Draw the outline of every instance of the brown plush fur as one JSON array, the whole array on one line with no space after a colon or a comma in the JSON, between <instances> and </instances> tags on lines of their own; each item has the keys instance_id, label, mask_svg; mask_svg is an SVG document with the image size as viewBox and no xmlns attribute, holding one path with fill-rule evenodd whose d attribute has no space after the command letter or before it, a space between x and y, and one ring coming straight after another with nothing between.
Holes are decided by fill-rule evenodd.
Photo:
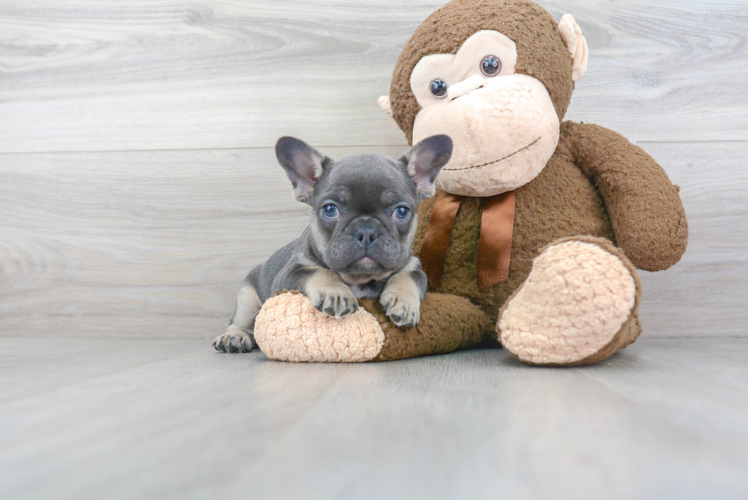
<instances>
[{"instance_id":1,"label":"brown plush fur","mask_svg":"<svg viewBox=\"0 0 748 500\"><path fill-rule=\"evenodd\" d=\"M439 292L464 296L480 306L493 321L497 320L500 308L511 294L525 281L531 269L532 261L542 248L559 239L575 235L587 235L601 237L615 242L616 238L608 215L599 192L575 164L570 151L567 135L563 134L556 152L547 165L535 180L516 190L516 206L509 279L479 291L476 280L477 270L478 241L480 229L479 199L469 199L464 202L456 219ZM415 253L419 253L434 202L431 198L420 205L418 212L420 222L414 246ZM576 124L564 123L564 131Z\"/></svg>"},{"instance_id":2,"label":"brown plush fur","mask_svg":"<svg viewBox=\"0 0 748 500\"><path fill-rule=\"evenodd\" d=\"M572 79L572 61L561 37L557 23L549 13L533 2L526 0L453 0L430 15L416 30L405 46L394 69L390 92L393 117L407 137L408 142L412 144L412 131L415 117L421 109L410 88L410 76L415 66L423 56L441 53L455 53L470 36L481 30L496 30L506 35L516 43L518 54L516 72L532 76L542 82L549 92L559 119L563 119L569 104L574 86Z\"/></svg>"},{"instance_id":3,"label":"brown plush fur","mask_svg":"<svg viewBox=\"0 0 748 500\"><path fill-rule=\"evenodd\" d=\"M565 123L561 132L561 140L574 162L597 188L610 215L611 225L615 233L617 243L637 268L649 271L664 270L677 263L686 250L688 234L686 215L676 187L670 181L663 169L645 152L615 132L596 125Z\"/></svg>"},{"instance_id":4,"label":"brown plush fur","mask_svg":"<svg viewBox=\"0 0 748 500\"><path fill-rule=\"evenodd\" d=\"M544 247L569 237L591 237L611 242L604 247L621 258L629 266L651 271L666 269L678 261L686 249L688 232L685 214L676 188L659 165L646 153L615 132L593 125L562 122L558 148L536 179L516 190L516 208L509 279L481 290L476 282L481 199L465 199L456 218L439 292L466 297L481 308L492 321L496 321L502 308L528 277L534 259ZM436 53L455 53L466 39L479 30L492 29L502 32L516 42L518 53L516 71L535 77L546 86L560 120L565 115L574 86L571 76L572 62L561 38L556 23L546 11L528 0L454 0L430 16L416 31L401 54L393 74L390 96L394 118L411 141L414 118L420 109L410 89L410 74L421 57ZM635 340L641 330L637 314L640 291L637 287L637 301L629 319L608 346L580 363L596 362ZM434 204L432 199L421 204L418 211L420 223L414 246L415 253L419 253Z\"/></svg>"},{"instance_id":5,"label":"brown plush fur","mask_svg":"<svg viewBox=\"0 0 748 500\"><path fill-rule=\"evenodd\" d=\"M494 325L480 309L464 298L446 294L430 293L421 304L422 317L418 326L413 328L398 328L388 319L378 302L370 299L361 300L359 304L376 317L385 334L385 342L379 354L373 361L381 361L406 358L450 352L470 347L478 343L482 338L485 331L493 330Z\"/></svg>"},{"instance_id":6,"label":"brown plush fur","mask_svg":"<svg viewBox=\"0 0 748 500\"><path fill-rule=\"evenodd\" d=\"M556 152L536 179L516 190L516 209L509 279L480 291L476 283L478 246L480 230L480 198L468 199L464 202L456 219L439 292L463 296L478 304L493 321L498 320L499 310L529 275L534 257L546 246L563 238L579 235L602 237L619 246L639 269L652 270L664 269L677 262L685 250L687 241L687 225L684 211L677 192L665 173L652 158L618 134L598 126L564 122ZM418 212L420 222L414 245L415 253L419 254L435 199L430 199L420 205ZM594 150L600 151L597 162L584 159L594 157ZM608 207L614 207L612 218Z\"/></svg>"}]
</instances>

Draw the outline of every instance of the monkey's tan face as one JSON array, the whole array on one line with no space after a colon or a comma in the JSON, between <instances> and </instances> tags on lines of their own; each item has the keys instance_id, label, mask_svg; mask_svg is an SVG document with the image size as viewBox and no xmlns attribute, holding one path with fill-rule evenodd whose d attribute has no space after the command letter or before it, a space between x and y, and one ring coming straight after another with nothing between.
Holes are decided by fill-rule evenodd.
<instances>
[{"instance_id":1,"label":"monkey's tan face","mask_svg":"<svg viewBox=\"0 0 748 500\"><path fill-rule=\"evenodd\" d=\"M515 73L517 54L515 42L497 31L479 31L468 39L456 54L438 54L427 56L420 60L411 74L411 88L422 109L416 117L413 132L413 143L435 134L446 134L452 138L454 145L452 158L437 177L436 184L438 188L454 194L469 196L491 196L513 190L533 180L545 166L555 150L559 137L560 123L548 91L540 81L530 76Z\"/></svg>"}]
</instances>

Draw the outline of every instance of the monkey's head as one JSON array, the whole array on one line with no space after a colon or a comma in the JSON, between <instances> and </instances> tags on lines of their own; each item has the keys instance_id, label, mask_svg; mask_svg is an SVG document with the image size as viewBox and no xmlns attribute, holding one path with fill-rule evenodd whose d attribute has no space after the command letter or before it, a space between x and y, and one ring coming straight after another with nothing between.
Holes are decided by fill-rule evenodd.
<instances>
[{"instance_id":1,"label":"monkey's head","mask_svg":"<svg viewBox=\"0 0 748 500\"><path fill-rule=\"evenodd\" d=\"M453 0L427 18L417 29L406 45L397 62L391 83L390 96L379 98L380 105L402 130L411 144L436 134L447 134L455 143L452 158L437 177L436 187L450 193L468 196L491 196L513 190L533 180L545 166L557 147L561 122L569 105L575 82L584 74L587 64L587 43L573 17L567 14L557 24L548 12L529 0Z\"/></svg>"}]
</instances>

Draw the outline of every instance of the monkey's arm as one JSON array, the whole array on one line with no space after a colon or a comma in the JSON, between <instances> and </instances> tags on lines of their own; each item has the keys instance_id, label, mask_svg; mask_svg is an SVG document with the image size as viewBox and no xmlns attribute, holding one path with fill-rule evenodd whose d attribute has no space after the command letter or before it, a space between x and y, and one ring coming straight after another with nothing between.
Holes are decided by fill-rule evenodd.
<instances>
[{"instance_id":1,"label":"monkey's arm","mask_svg":"<svg viewBox=\"0 0 748 500\"><path fill-rule=\"evenodd\" d=\"M688 229L685 212L676 187L672 183L663 169L645 152L617 133L597 125L563 122L561 130L562 139L567 143L576 164L595 185L600 192L610 217L617 242L635 266L642 270L653 271L666 269L679 261L687 246Z\"/></svg>"}]
</instances>

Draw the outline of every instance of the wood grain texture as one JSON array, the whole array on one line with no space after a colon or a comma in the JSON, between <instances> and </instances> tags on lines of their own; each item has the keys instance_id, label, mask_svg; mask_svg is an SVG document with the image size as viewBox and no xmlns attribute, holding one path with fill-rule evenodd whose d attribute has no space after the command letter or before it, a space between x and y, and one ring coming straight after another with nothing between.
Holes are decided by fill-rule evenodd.
<instances>
[{"instance_id":1,"label":"wood grain texture","mask_svg":"<svg viewBox=\"0 0 748 500\"><path fill-rule=\"evenodd\" d=\"M233 310L236 289L247 272L301 232L308 216L305 205L293 201L290 184L270 149L241 150L0 155L0 335L165 336L210 337L222 332ZM748 336L747 283L748 278L748 171L745 167L748 143L648 143L642 145L661 163L676 184L680 184L690 226L690 245L681 263L662 273L643 273L644 299L641 310L645 337L700 336ZM397 157L403 147L380 148L322 148L332 158L367 149Z\"/></svg>"},{"instance_id":2,"label":"wood grain texture","mask_svg":"<svg viewBox=\"0 0 748 500\"><path fill-rule=\"evenodd\" d=\"M365 365L293 364L268 361L261 353L221 355L202 340L0 338L0 497L17 499L222 498L386 499L391 498L633 499L740 499L748 495L748 372L746 339L645 339L596 366L558 370L524 366L500 350L468 351L441 356Z\"/></svg>"},{"instance_id":3,"label":"wood grain texture","mask_svg":"<svg viewBox=\"0 0 748 500\"><path fill-rule=\"evenodd\" d=\"M281 135L300 135L319 145L402 145L403 134L380 112L375 100L389 91L390 74L400 50L417 25L443 2L382 0L377 2L312 0L250 1L243 2L196 0L181 4L168 0L102 1L9 0L0 4L0 152L11 152L268 147ZM539 2L559 19L566 11L574 14L589 40L591 57L588 73L579 83L567 118L606 125L634 140L748 140L748 5L745 0L638 0L623 2L573 0Z\"/></svg>"},{"instance_id":4,"label":"wood grain texture","mask_svg":"<svg viewBox=\"0 0 748 500\"><path fill-rule=\"evenodd\" d=\"M669 337L686 336L748 336L748 261L748 170L745 165L748 154L748 142L730 143L645 143L639 144L664 167L674 183L681 186L680 195L686 210L689 226L689 242L687 250L681 261L669 270L657 273L641 272L643 287L643 299L640 309L644 335Z\"/></svg>"}]
</instances>

